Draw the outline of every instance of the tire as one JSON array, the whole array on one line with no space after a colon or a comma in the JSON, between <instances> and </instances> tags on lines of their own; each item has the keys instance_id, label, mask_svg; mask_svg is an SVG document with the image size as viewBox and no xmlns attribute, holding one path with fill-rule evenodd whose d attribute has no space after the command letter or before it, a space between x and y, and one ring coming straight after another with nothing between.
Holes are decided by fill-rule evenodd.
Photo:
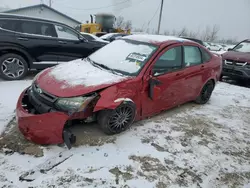
<instances>
[{"instance_id":1,"label":"tire","mask_svg":"<svg viewBox=\"0 0 250 188\"><path fill-rule=\"evenodd\" d=\"M219 81L223 81L223 75L220 75Z\"/></svg>"},{"instance_id":2,"label":"tire","mask_svg":"<svg viewBox=\"0 0 250 188\"><path fill-rule=\"evenodd\" d=\"M124 103L123 103L115 109L113 110L108 110L110 109L100 111L98 114L97 119L97 121L104 133L111 135L118 134L125 131L126 130L131 126L134 121L136 113L136 107L134 103L130 102L126 102ZM122 124L121 125L121 121L127 121ZM126 116L125 112L127 112L127 118ZM124 110L126 109L127 111ZM120 121L119 119L120 117Z\"/></svg>"},{"instance_id":3,"label":"tire","mask_svg":"<svg viewBox=\"0 0 250 188\"><path fill-rule=\"evenodd\" d=\"M200 94L195 101L198 104L206 104L209 100L211 96L214 89L214 84L212 80L209 80L203 87Z\"/></svg>"},{"instance_id":4,"label":"tire","mask_svg":"<svg viewBox=\"0 0 250 188\"><path fill-rule=\"evenodd\" d=\"M21 56L13 53L9 53L0 57L0 77L4 79L5 80L20 80L26 76L28 72L28 66L27 61ZM6 67L9 65L11 67ZM8 73L10 74L6 73L6 72L10 72ZM19 72L18 70L19 68ZM9 71L8 70L9 68Z\"/></svg>"}]
</instances>

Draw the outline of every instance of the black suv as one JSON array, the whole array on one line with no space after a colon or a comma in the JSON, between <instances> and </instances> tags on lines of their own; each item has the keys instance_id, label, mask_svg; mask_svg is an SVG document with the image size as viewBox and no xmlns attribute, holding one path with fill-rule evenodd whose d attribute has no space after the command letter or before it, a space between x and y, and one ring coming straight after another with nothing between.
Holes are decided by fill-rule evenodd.
<instances>
[{"instance_id":1,"label":"black suv","mask_svg":"<svg viewBox=\"0 0 250 188\"><path fill-rule=\"evenodd\" d=\"M61 62L65 62L80 58L86 57L98 49L107 44L105 43L94 40L87 40L78 32L72 28L64 24L57 22L17 15L4 14L0 14L0 77L6 80L18 80L24 78L27 72L32 69L41 70L55 65Z\"/></svg>"}]
</instances>

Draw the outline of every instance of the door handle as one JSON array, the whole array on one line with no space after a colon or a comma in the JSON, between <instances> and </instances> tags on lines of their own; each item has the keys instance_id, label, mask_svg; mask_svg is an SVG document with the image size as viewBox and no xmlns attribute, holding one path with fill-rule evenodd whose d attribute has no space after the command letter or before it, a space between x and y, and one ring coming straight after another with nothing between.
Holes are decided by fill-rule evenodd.
<instances>
[{"instance_id":1,"label":"door handle","mask_svg":"<svg viewBox=\"0 0 250 188\"><path fill-rule=\"evenodd\" d=\"M61 41L57 41L61 44L67 44L67 42Z\"/></svg>"},{"instance_id":2,"label":"door handle","mask_svg":"<svg viewBox=\"0 0 250 188\"><path fill-rule=\"evenodd\" d=\"M201 69L204 69L206 67L203 65L201 65Z\"/></svg>"},{"instance_id":3,"label":"door handle","mask_svg":"<svg viewBox=\"0 0 250 188\"><path fill-rule=\"evenodd\" d=\"M19 40L26 41L30 40L27 38L20 37L16 39L18 39Z\"/></svg>"}]
</instances>

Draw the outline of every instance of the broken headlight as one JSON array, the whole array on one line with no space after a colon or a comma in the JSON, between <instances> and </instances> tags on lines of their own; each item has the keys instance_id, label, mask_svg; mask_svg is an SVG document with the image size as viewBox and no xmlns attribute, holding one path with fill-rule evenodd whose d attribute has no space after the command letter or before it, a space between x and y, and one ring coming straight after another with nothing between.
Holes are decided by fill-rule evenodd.
<instances>
[{"instance_id":1,"label":"broken headlight","mask_svg":"<svg viewBox=\"0 0 250 188\"><path fill-rule=\"evenodd\" d=\"M85 110L87 106L97 95L96 94L92 94L94 95L80 97L66 98L60 98L57 100L55 105L61 110L69 112L80 112Z\"/></svg>"}]
</instances>

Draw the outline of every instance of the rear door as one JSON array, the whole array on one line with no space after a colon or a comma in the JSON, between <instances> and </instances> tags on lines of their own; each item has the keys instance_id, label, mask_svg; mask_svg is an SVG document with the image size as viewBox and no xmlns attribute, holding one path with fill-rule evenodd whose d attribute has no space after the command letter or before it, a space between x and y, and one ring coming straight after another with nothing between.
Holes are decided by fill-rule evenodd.
<instances>
[{"instance_id":1,"label":"rear door","mask_svg":"<svg viewBox=\"0 0 250 188\"><path fill-rule=\"evenodd\" d=\"M18 20L15 26L16 36L16 42L20 45L24 47L27 51L33 58L33 65L39 67L37 68L47 66L46 64L57 64L58 58L57 58L60 54L60 52L58 48L59 46L56 33L52 24L44 22L35 21L27 20Z\"/></svg>"},{"instance_id":2,"label":"rear door","mask_svg":"<svg viewBox=\"0 0 250 188\"><path fill-rule=\"evenodd\" d=\"M184 97L180 103L185 102L190 100L194 100L199 92L202 84L203 84L203 77L207 67L203 62L202 58L202 54L199 48L200 47L189 45L185 45L183 46L184 54L184 64L185 70L184 74L185 78L185 93Z\"/></svg>"},{"instance_id":3,"label":"rear door","mask_svg":"<svg viewBox=\"0 0 250 188\"><path fill-rule=\"evenodd\" d=\"M58 38L58 42L60 46L60 50L61 54L59 58L59 61L67 61L74 60L74 59L87 57L92 51L93 49L93 45L91 45L91 43L84 41L80 40L79 38L81 37L80 34L75 31L69 27L63 25L55 24L55 29L57 33Z\"/></svg>"}]
</instances>

